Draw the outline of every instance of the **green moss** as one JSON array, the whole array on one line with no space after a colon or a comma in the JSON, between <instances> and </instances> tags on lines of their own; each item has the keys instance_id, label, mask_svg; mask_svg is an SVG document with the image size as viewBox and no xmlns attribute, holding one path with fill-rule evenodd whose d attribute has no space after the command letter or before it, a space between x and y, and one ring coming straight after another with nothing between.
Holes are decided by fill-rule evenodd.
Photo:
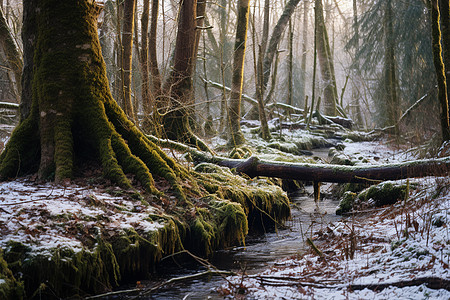
<instances>
[{"instance_id":1,"label":"green moss","mask_svg":"<svg viewBox=\"0 0 450 300\"><path fill-rule=\"evenodd\" d=\"M247 180L240 176L232 174L228 168L219 167L212 165L204 163L198 170L207 170L208 177L201 176L201 182L208 190L215 193L218 197L236 202L241 204L252 228L262 230L275 224L280 224L290 216L289 200L285 192L278 186L267 180L263 179Z\"/></svg>"},{"instance_id":2,"label":"green moss","mask_svg":"<svg viewBox=\"0 0 450 300\"><path fill-rule=\"evenodd\" d=\"M404 184L400 184L392 182L383 182L383 183L376 185L370 187L359 194L358 197L361 201L367 201L373 198L375 206L381 206L386 205L393 204L399 200L405 199L406 193L408 188L406 183Z\"/></svg>"},{"instance_id":3,"label":"green moss","mask_svg":"<svg viewBox=\"0 0 450 300\"><path fill-rule=\"evenodd\" d=\"M339 203L338 207L336 210L336 214L340 215L344 213L348 212L352 209L354 201L356 198L357 194L353 192L349 191L348 191L346 192L345 192Z\"/></svg>"},{"instance_id":4,"label":"green moss","mask_svg":"<svg viewBox=\"0 0 450 300\"><path fill-rule=\"evenodd\" d=\"M190 241L188 245L192 250L203 255L210 256L214 250L238 244L243 243L248 232L248 228L247 217L241 205L227 200L223 200L214 195L211 195L201 200L208 203L208 208L197 208L195 217L192 222L190 229Z\"/></svg>"},{"instance_id":5,"label":"green moss","mask_svg":"<svg viewBox=\"0 0 450 300\"><path fill-rule=\"evenodd\" d=\"M13 274L9 268L7 263L3 257L3 252L0 248L0 299L23 299L25 291L24 290L24 286L23 282L16 279Z\"/></svg>"}]
</instances>

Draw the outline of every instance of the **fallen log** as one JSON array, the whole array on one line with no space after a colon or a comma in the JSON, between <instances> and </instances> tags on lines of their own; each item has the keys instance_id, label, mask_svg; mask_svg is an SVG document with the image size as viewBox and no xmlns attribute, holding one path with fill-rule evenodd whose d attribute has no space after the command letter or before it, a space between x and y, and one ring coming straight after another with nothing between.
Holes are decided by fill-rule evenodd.
<instances>
[{"instance_id":1,"label":"fallen log","mask_svg":"<svg viewBox=\"0 0 450 300\"><path fill-rule=\"evenodd\" d=\"M152 136L146 136L162 147L168 147L189 154L195 163L207 162L230 168L235 168L237 172L245 174L252 178L257 176L274 177L284 179L290 179L302 181L343 183L361 183L374 182L431 176L448 176L450 171L450 157L412 161L393 164L360 166L349 166L326 164L294 163L277 162L261 160L257 157L253 156L246 160L240 159L230 159L206 153L185 145L168 140L159 139Z\"/></svg>"},{"instance_id":2,"label":"fallen log","mask_svg":"<svg viewBox=\"0 0 450 300\"><path fill-rule=\"evenodd\" d=\"M235 168L237 172L243 173L251 177L261 176L304 181L344 183L359 183L402 179L419 177L434 176L448 176L450 168L450 157L436 159L420 160L395 164L371 166L347 166L320 164L288 163L264 161L260 160L256 157L251 157L246 161L224 159L216 162L217 164L231 168Z\"/></svg>"}]
</instances>

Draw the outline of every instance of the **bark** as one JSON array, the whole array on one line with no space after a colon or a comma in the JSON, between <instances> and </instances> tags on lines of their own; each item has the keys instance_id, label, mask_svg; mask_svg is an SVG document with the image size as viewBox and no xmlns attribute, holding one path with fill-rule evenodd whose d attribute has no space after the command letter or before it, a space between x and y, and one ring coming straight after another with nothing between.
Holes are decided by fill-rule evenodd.
<instances>
[{"instance_id":1,"label":"bark","mask_svg":"<svg viewBox=\"0 0 450 300\"><path fill-rule=\"evenodd\" d=\"M133 121L135 121L135 114L132 102L131 95L131 80L132 58L133 38L135 7L135 0L124 0L124 12L122 34L122 70L123 89L122 93L124 108L124 110L128 117Z\"/></svg>"},{"instance_id":2,"label":"bark","mask_svg":"<svg viewBox=\"0 0 450 300\"><path fill-rule=\"evenodd\" d=\"M303 100L306 108L306 96L305 92L306 88L306 61L307 55L308 33L308 17L309 5L309 1L304 1L304 5L303 10L304 8L303 17L303 32L302 39L303 37L302 49L301 70L300 79L301 77L300 94L300 98L302 102Z\"/></svg>"},{"instance_id":3,"label":"bark","mask_svg":"<svg viewBox=\"0 0 450 300\"><path fill-rule=\"evenodd\" d=\"M389 165L369 166L350 166L314 164L286 163L263 161L255 157L252 157L247 160L234 160L226 159L220 160L215 157L217 164L231 168L236 168L237 172L243 173L253 178L257 176L274 177L285 179L291 179L304 181L325 182L345 183L370 182L381 180L397 180L409 178L432 176L448 176L450 169L450 158L423 160L402 163Z\"/></svg>"},{"instance_id":4,"label":"bark","mask_svg":"<svg viewBox=\"0 0 450 300\"><path fill-rule=\"evenodd\" d=\"M3 13L3 9L0 8L0 53L10 69L13 76L13 82L12 86L14 93L19 101L21 89L21 76L23 64L22 58L20 54L14 39L8 25L5 17Z\"/></svg>"},{"instance_id":5,"label":"bark","mask_svg":"<svg viewBox=\"0 0 450 300\"><path fill-rule=\"evenodd\" d=\"M197 0L196 15L196 23L195 34L194 55L195 55L194 60L194 68L195 70L196 59L197 53L198 55L199 44L200 38L204 29L204 26L206 14L206 0L199 0L198 2Z\"/></svg>"},{"instance_id":6,"label":"bark","mask_svg":"<svg viewBox=\"0 0 450 300\"><path fill-rule=\"evenodd\" d=\"M157 24L159 8L159 0L152 0L151 17L151 21L149 37L148 43L149 53L149 66L151 77L152 75L151 82L151 90L155 98L158 98L161 94L161 78L158 65L157 54L156 47L157 49Z\"/></svg>"},{"instance_id":7,"label":"bark","mask_svg":"<svg viewBox=\"0 0 450 300\"><path fill-rule=\"evenodd\" d=\"M264 9L264 14L263 33L261 39L261 44L258 50L258 60L255 59L256 67L255 65L256 87L256 98L258 102L258 113L261 126L261 135L263 139L268 140L271 138L266 116L265 111L264 94L265 88L263 82L263 65L265 49L266 49L269 31L269 16L270 10L269 1L265 0ZM255 23L254 19L256 14L255 12L253 15L253 47L254 57L256 57L256 34ZM256 10L256 3L255 8Z\"/></svg>"},{"instance_id":8,"label":"bark","mask_svg":"<svg viewBox=\"0 0 450 300\"><path fill-rule=\"evenodd\" d=\"M265 0L264 5L263 27L263 31L261 39L261 44L259 48L258 59L259 60L255 60L257 65L256 70L257 68L256 75L256 90L255 97L256 99L263 98L265 89L262 76L263 72L258 70L263 64L265 52L267 47L267 43L269 31L270 4L269 0ZM253 22L253 28L254 32L256 32L254 19ZM257 44L256 39L254 39L254 47L255 49ZM256 13L254 13L252 18L255 18ZM256 36L256 33L253 35ZM255 6L256 8L256 1Z\"/></svg>"},{"instance_id":9,"label":"bark","mask_svg":"<svg viewBox=\"0 0 450 300\"><path fill-rule=\"evenodd\" d=\"M224 50L227 35L229 20L229 15L227 12L227 8L230 9L231 5L231 1L221 0L220 3L220 38L219 36L221 46L219 51L220 55L220 67L221 77L223 89L222 93L222 97L220 105L220 118L219 131L222 131L226 126L227 122L226 118L227 112L226 110L227 106L227 93L225 87L227 83L227 79L226 74L229 69L225 67L226 61Z\"/></svg>"},{"instance_id":10,"label":"bark","mask_svg":"<svg viewBox=\"0 0 450 300\"><path fill-rule=\"evenodd\" d=\"M278 48L278 45L281 39L283 33L289 20L294 12L295 9L300 0L289 0L284 9L282 14L273 30L264 58L263 69L263 83L265 88L266 88L270 77L271 69L272 64L276 53Z\"/></svg>"},{"instance_id":11,"label":"bark","mask_svg":"<svg viewBox=\"0 0 450 300\"><path fill-rule=\"evenodd\" d=\"M236 34L234 50L232 83L229 103L228 118L230 134L229 144L234 145L242 145L245 141L240 125L241 111L241 97L243 85L243 77L246 45L247 39L247 32L249 17L249 0L240 0L238 4L238 14Z\"/></svg>"},{"instance_id":12,"label":"bark","mask_svg":"<svg viewBox=\"0 0 450 300\"><path fill-rule=\"evenodd\" d=\"M360 98L361 94L359 89L360 87L360 68L359 59L355 58L354 64L353 75L354 77L352 81L353 86L352 89L353 106L352 107L354 110L354 115L356 115L356 121L358 125L363 126L363 120L361 108L360 103ZM359 30L358 11L357 0L353 0L353 23L355 42L355 53L359 53Z\"/></svg>"},{"instance_id":13,"label":"bark","mask_svg":"<svg viewBox=\"0 0 450 300\"><path fill-rule=\"evenodd\" d=\"M196 16L197 0L183 0L181 6L178 22L178 28L174 54L172 70L167 80L164 84L164 103L165 107L161 107L162 121L163 125L164 135L170 139L184 142L198 147L203 150L210 151L206 144L197 137L192 131L190 124L190 119L193 114L192 106L194 97L193 82L193 73L195 65L196 55L195 51L196 47Z\"/></svg>"},{"instance_id":14,"label":"bark","mask_svg":"<svg viewBox=\"0 0 450 300\"><path fill-rule=\"evenodd\" d=\"M288 67L288 95L287 104L289 105L293 105L293 44L294 34L291 19L289 22L289 31L288 42L289 46Z\"/></svg>"},{"instance_id":15,"label":"bark","mask_svg":"<svg viewBox=\"0 0 450 300\"><path fill-rule=\"evenodd\" d=\"M33 18L25 18L25 28L33 27L36 39L35 48L24 48L28 51L32 50L34 58L33 78L32 85L33 94L31 111L28 117L17 126L0 157L0 180L38 171L39 178L46 180L54 178L56 182L64 182L72 177L80 162L88 160L91 165L98 165L102 168L104 176L124 188L131 188L131 183L124 173L135 174L136 178L146 190L152 193L160 194L155 188L152 174L166 178L181 198L186 199L177 178L186 173L170 158L153 143L143 135L127 117L112 97L106 75L106 67L102 56L97 31L97 17L100 9L93 1L24 0L24 11L35 13Z\"/></svg>"},{"instance_id":16,"label":"bark","mask_svg":"<svg viewBox=\"0 0 450 300\"><path fill-rule=\"evenodd\" d=\"M433 59L434 63L437 80L438 92L438 98L441 108L441 128L443 141L450 141L450 134L449 109L446 81L445 70L442 56L441 35L439 20L440 18L440 13L439 9L438 0L431 0L431 16L432 38Z\"/></svg>"},{"instance_id":17,"label":"bark","mask_svg":"<svg viewBox=\"0 0 450 300\"><path fill-rule=\"evenodd\" d=\"M393 24L393 15L392 0L388 0L386 3L384 24L385 30L385 60L384 81L386 97L387 121L386 125L389 126L395 125L395 134L398 135L399 133L397 122L400 115L399 101L397 93L397 79L396 70L395 47L395 42Z\"/></svg>"},{"instance_id":18,"label":"bark","mask_svg":"<svg viewBox=\"0 0 450 300\"><path fill-rule=\"evenodd\" d=\"M338 100L336 83L334 73L334 68L329 45L327 31L325 26L325 22L323 14L323 9L322 0L316 0L315 3L316 7L317 29L317 53L323 81L325 85L324 92L324 110L325 114L332 116L336 116L337 114L336 104Z\"/></svg>"},{"instance_id":19,"label":"bark","mask_svg":"<svg viewBox=\"0 0 450 300\"><path fill-rule=\"evenodd\" d=\"M142 103L144 114L146 119L152 112L154 101L151 93L150 92L149 63L148 65L149 58L148 51L148 30L150 5L150 0L144 0L143 6L143 10L141 18L141 44L140 61L142 80Z\"/></svg>"},{"instance_id":20,"label":"bark","mask_svg":"<svg viewBox=\"0 0 450 300\"><path fill-rule=\"evenodd\" d=\"M446 79L447 91L447 95L450 95L450 0L440 0L440 12L441 20L442 40L443 56L445 69ZM450 110L449 113L450 115Z\"/></svg>"},{"instance_id":21,"label":"bark","mask_svg":"<svg viewBox=\"0 0 450 300\"><path fill-rule=\"evenodd\" d=\"M37 33L36 26L35 13L31 5L25 5L24 1L23 10L23 23L22 32L23 54L23 69L21 81L22 85L21 97L20 106L20 119L21 121L25 120L28 116L31 110L32 102L32 93L33 95L32 86L34 62L34 50L36 43L36 37Z\"/></svg>"}]
</instances>

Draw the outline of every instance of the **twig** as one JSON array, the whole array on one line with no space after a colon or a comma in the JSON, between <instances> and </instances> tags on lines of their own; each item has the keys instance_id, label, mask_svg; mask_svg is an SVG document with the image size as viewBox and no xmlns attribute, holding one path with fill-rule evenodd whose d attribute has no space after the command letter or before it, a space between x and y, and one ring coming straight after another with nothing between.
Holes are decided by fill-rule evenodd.
<instances>
[{"instance_id":1,"label":"twig","mask_svg":"<svg viewBox=\"0 0 450 300\"><path fill-rule=\"evenodd\" d=\"M142 288L138 288L126 290L117 291L101 294L93 296L87 297L84 299L98 299L110 296L113 296L125 294L133 294L141 292L136 298L139 297L151 294L151 293L164 286L175 282L192 279L203 276L208 275L235 275L235 273L230 271L216 270L207 270L207 271L190 275L172 278L163 282L162 282L151 288L143 290Z\"/></svg>"}]
</instances>

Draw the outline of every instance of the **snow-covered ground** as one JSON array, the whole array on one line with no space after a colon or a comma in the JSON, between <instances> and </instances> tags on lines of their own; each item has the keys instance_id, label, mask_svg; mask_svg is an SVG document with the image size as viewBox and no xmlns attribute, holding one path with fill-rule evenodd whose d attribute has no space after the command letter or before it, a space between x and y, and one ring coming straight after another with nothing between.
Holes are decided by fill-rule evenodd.
<instances>
[{"instance_id":1,"label":"snow-covered ground","mask_svg":"<svg viewBox=\"0 0 450 300\"><path fill-rule=\"evenodd\" d=\"M281 260L268 270L257 274L249 275L242 274L228 278L229 282L220 287L222 293L249 299L450 299L450 230L450 177L431 177L410 180L412 188L407 201L401 201L395 205L374 209L365 213L343 218L326 226L309 237L321 252L321 256L311 248L310 253L301 257L290 257ZM374 142L353 143L344 141L346 155L357 158L359 154L367 159L370 164L391 163L413 159L410 154L400 152Z\"/></svg>"},{"instance_id":2,"label":"snow-covered ground","mask_svg":"<svg viewBox=\"0 0 450 300\"><path fill-rule=\"evenodd\" d=\"M159 213L154 207L144 205L139 201L129 199L122 193L116 197L92 187L82 187L75 185L65 186L48 183L39 184L27 179L19 179L11 182L0 182L0 247L4 248L10 241L20 242L30 247L34 253L43 253L52 248L69 248L76 252L82 250L85 242L89 240L94 240L101 232L108 232L112 235L125 229L132 228L146 232L157 230L165 225L148 219L149 214ZM120 188L116 192L120 193Z\"/></svg>"}]
</instances>

